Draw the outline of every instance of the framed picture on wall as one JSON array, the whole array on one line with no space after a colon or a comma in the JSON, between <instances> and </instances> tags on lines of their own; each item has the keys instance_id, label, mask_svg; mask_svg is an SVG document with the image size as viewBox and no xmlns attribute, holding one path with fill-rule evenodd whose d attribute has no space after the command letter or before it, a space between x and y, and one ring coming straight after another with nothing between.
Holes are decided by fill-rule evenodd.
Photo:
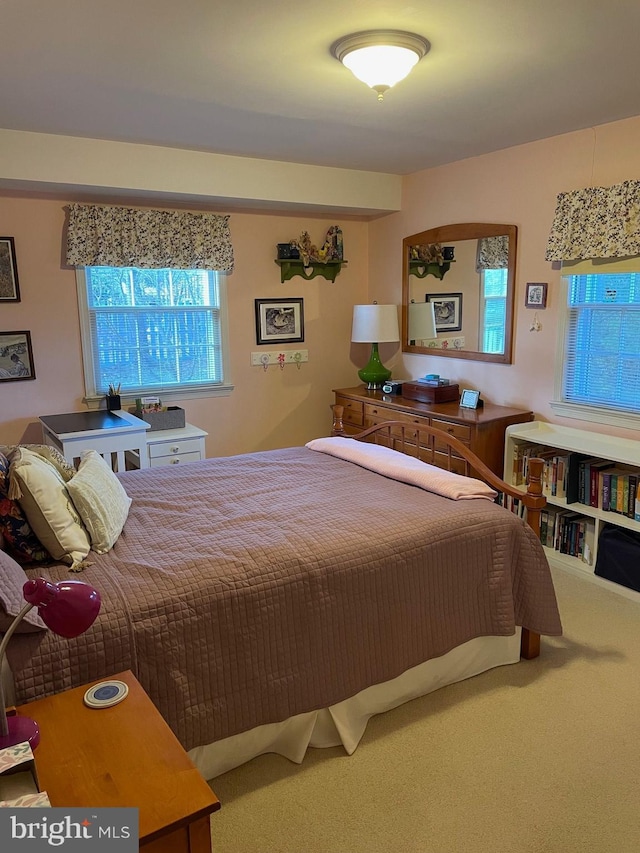
<instances>
[{"instance_id":1,"label":"framed picture on wall","mask_svg":"<svg viewBox=\"0 0 640 853\"><path fill-rule=\"evenodd\" d=\"M31 342L31 336L29 331L5 331L0 333L0 381L17 381L35 379L35 373Z\"/></svg>"},{"instance_id":2,"label":"framed picture on wall","mask_svg":"<svg viewBox=\"0 0 640 853\"><path fill-rule=\"evenodd\" d=\"M284 299L255 299L256 328L256 341L258 345L289 343L304 341L304 325L303 298L286 298Z\"/></svg>"},{"instance_id":3,"label":"framed picture on wall","mask_svg":"<svg viewBox=\"0 0 640 853\"><path fill-rule=\"evenodd\" d=\"M0 237L0 302L20 302L20 296L14 240L12 237Z\"/></svg>"},{"instance_id":4,"label":"framed picture on wall","mask_svg":"<svg viewBox=\"0 0 640 853\"><path fill-rule=\"evenodd\" d=\"M525 307L541 309L546 308L547 294L547 283L528 282L526 285Z\"/></svg>"},{"instance_id":5,"label":"framed picture on wall","mask_svg":"<svg viewBox=\"0 0 640 853\"><path fill-rule=\"evenodd\" d=\"M462 293L443 293L439 294L427 293L424 300L433 303L436 329L437 332L460 331L462 327Z\"/></svg>"}]
</instances>

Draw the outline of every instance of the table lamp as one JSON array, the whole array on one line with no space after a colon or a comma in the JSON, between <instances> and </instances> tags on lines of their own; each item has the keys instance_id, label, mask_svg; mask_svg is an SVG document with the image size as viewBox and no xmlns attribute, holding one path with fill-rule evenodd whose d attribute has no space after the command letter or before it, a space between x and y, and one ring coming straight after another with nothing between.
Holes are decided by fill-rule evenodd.
<instances>
[{"instance_id":1,"label":"table lamp","mask_svg":"<svg viewBox=\"0 0 640 853\"><path fill-rule=\"evenodd\" d=\"M369 343L373 346L368 364L358 372L358 376L367 386L368 390L379 389L391 376L391 371L383 366L378 351L378 344L382 342L396 342L400 340L399 333L397 305L380 305L375 303L368 305L354 305L351 341L357 343Z\"/></svg>"},{"instance_id":2,"label":"table lamp","mask_svg":"<svg viewBox=\"0 0 640 853\"><path fill-rule=\"evenodd\" d=\"M26 602L6 632L0 646L0 671L9 640L24 617L34 606L38 607L38 613L48 628L57 634L66 638L73 638L85 632L94 622L100 609L100 595L93 587L80 581L68 580L53 583L42 578L26 581L23 587L23 596ZM40 741L40 734L37 722L27 717L6 714L4 695L0 678L0 749L27 741L34 750Z\"/></svg>"},{"instance_id":3,"label":"table lamp","mask_svg":"<svg viewBox=\"0 0 640 853\"><path fill-rule=\"evenodd\" d=\"M418 341L429 340L435 339L437 335L435 321L434 306L432 302L412 302L408 305L408 335L410 346Z\"/></svg>"}]
</instances>

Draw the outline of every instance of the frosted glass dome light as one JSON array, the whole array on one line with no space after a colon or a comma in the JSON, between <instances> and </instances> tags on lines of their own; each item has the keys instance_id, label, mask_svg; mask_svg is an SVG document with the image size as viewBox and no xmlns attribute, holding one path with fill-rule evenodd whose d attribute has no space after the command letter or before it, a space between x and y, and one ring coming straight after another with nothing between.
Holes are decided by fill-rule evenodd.
<instances>
[{"instance_id":1,"label":"frosted glass dome light","mask_svg":"<svg viewBox=\"0 0 640 853\"><path fill-rule=\"evenodd\" d=\"M335 43L331 49L332 54L348 68L357 78L371 87L378 93L378 100L382 100L385 92L398 82L406 77L418 61L429 51L430 43L422 37L412 33L391 31L374 31L358 33L344 37Z\"/></svg>"}]
</instances>

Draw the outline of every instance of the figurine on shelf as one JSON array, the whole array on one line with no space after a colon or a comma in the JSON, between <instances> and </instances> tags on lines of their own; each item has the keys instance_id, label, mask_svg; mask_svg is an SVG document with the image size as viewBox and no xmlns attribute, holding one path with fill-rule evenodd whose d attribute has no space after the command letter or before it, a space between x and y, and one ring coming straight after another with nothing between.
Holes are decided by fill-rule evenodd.
<instances>
[{"instance_id":1,"label":"figurine on shelf","mask_svg":"<svg viewBox=\"0 0 640 853\"><path fill-rule=\"evenodd\" d=\"M433 244L417 245L411 247L411 254L410 259L416 261L421 261L425 263L431 263L444 264L444 257L442 247L438 242Z\"/></svg>"},{"instance_id":2,"label":"figurine on shelf","mask_svg":"<svg viewBox=\"0 0 640 853\"><path fill-rule=\"evenodd\" d=\"M297 248L304 265L306 267L313 263L324 263L343 260L343 249L342 230L337 226L331 226L327 232L324 243L320 249L312 243L308 231L303 231L298 239L291 241L291 246Z\"/></svg>"}]
</instances>

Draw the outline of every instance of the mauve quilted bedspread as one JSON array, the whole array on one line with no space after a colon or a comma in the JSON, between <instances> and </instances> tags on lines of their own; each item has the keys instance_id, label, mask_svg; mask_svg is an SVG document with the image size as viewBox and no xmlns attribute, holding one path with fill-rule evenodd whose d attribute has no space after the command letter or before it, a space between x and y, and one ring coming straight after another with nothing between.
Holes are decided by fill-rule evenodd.
<instances>
[{"instance_id":1,"label":"mauve quilted bedspread","mask_svg":"<svg viewBox=\"0 0 640 853\"><path fill-rule=\"evenodd\" d=\"M69 641L46 632L13 636L9 654L20 703L131 668L186 749L296 714L333 704L479 635L511 635L518 624L544 634L559 635L561 626L548 565L539 542L521 520L487 500L452 501L368 471L348 462L300 447L122 474L120 479L133 501L126 527L112 552L91 556L93 563L78 577L94 585L102 593L102 611L89 632ZM69 577L66 566L55 566L40 573L53 579Z\"/></svg>"}]
</instances>

